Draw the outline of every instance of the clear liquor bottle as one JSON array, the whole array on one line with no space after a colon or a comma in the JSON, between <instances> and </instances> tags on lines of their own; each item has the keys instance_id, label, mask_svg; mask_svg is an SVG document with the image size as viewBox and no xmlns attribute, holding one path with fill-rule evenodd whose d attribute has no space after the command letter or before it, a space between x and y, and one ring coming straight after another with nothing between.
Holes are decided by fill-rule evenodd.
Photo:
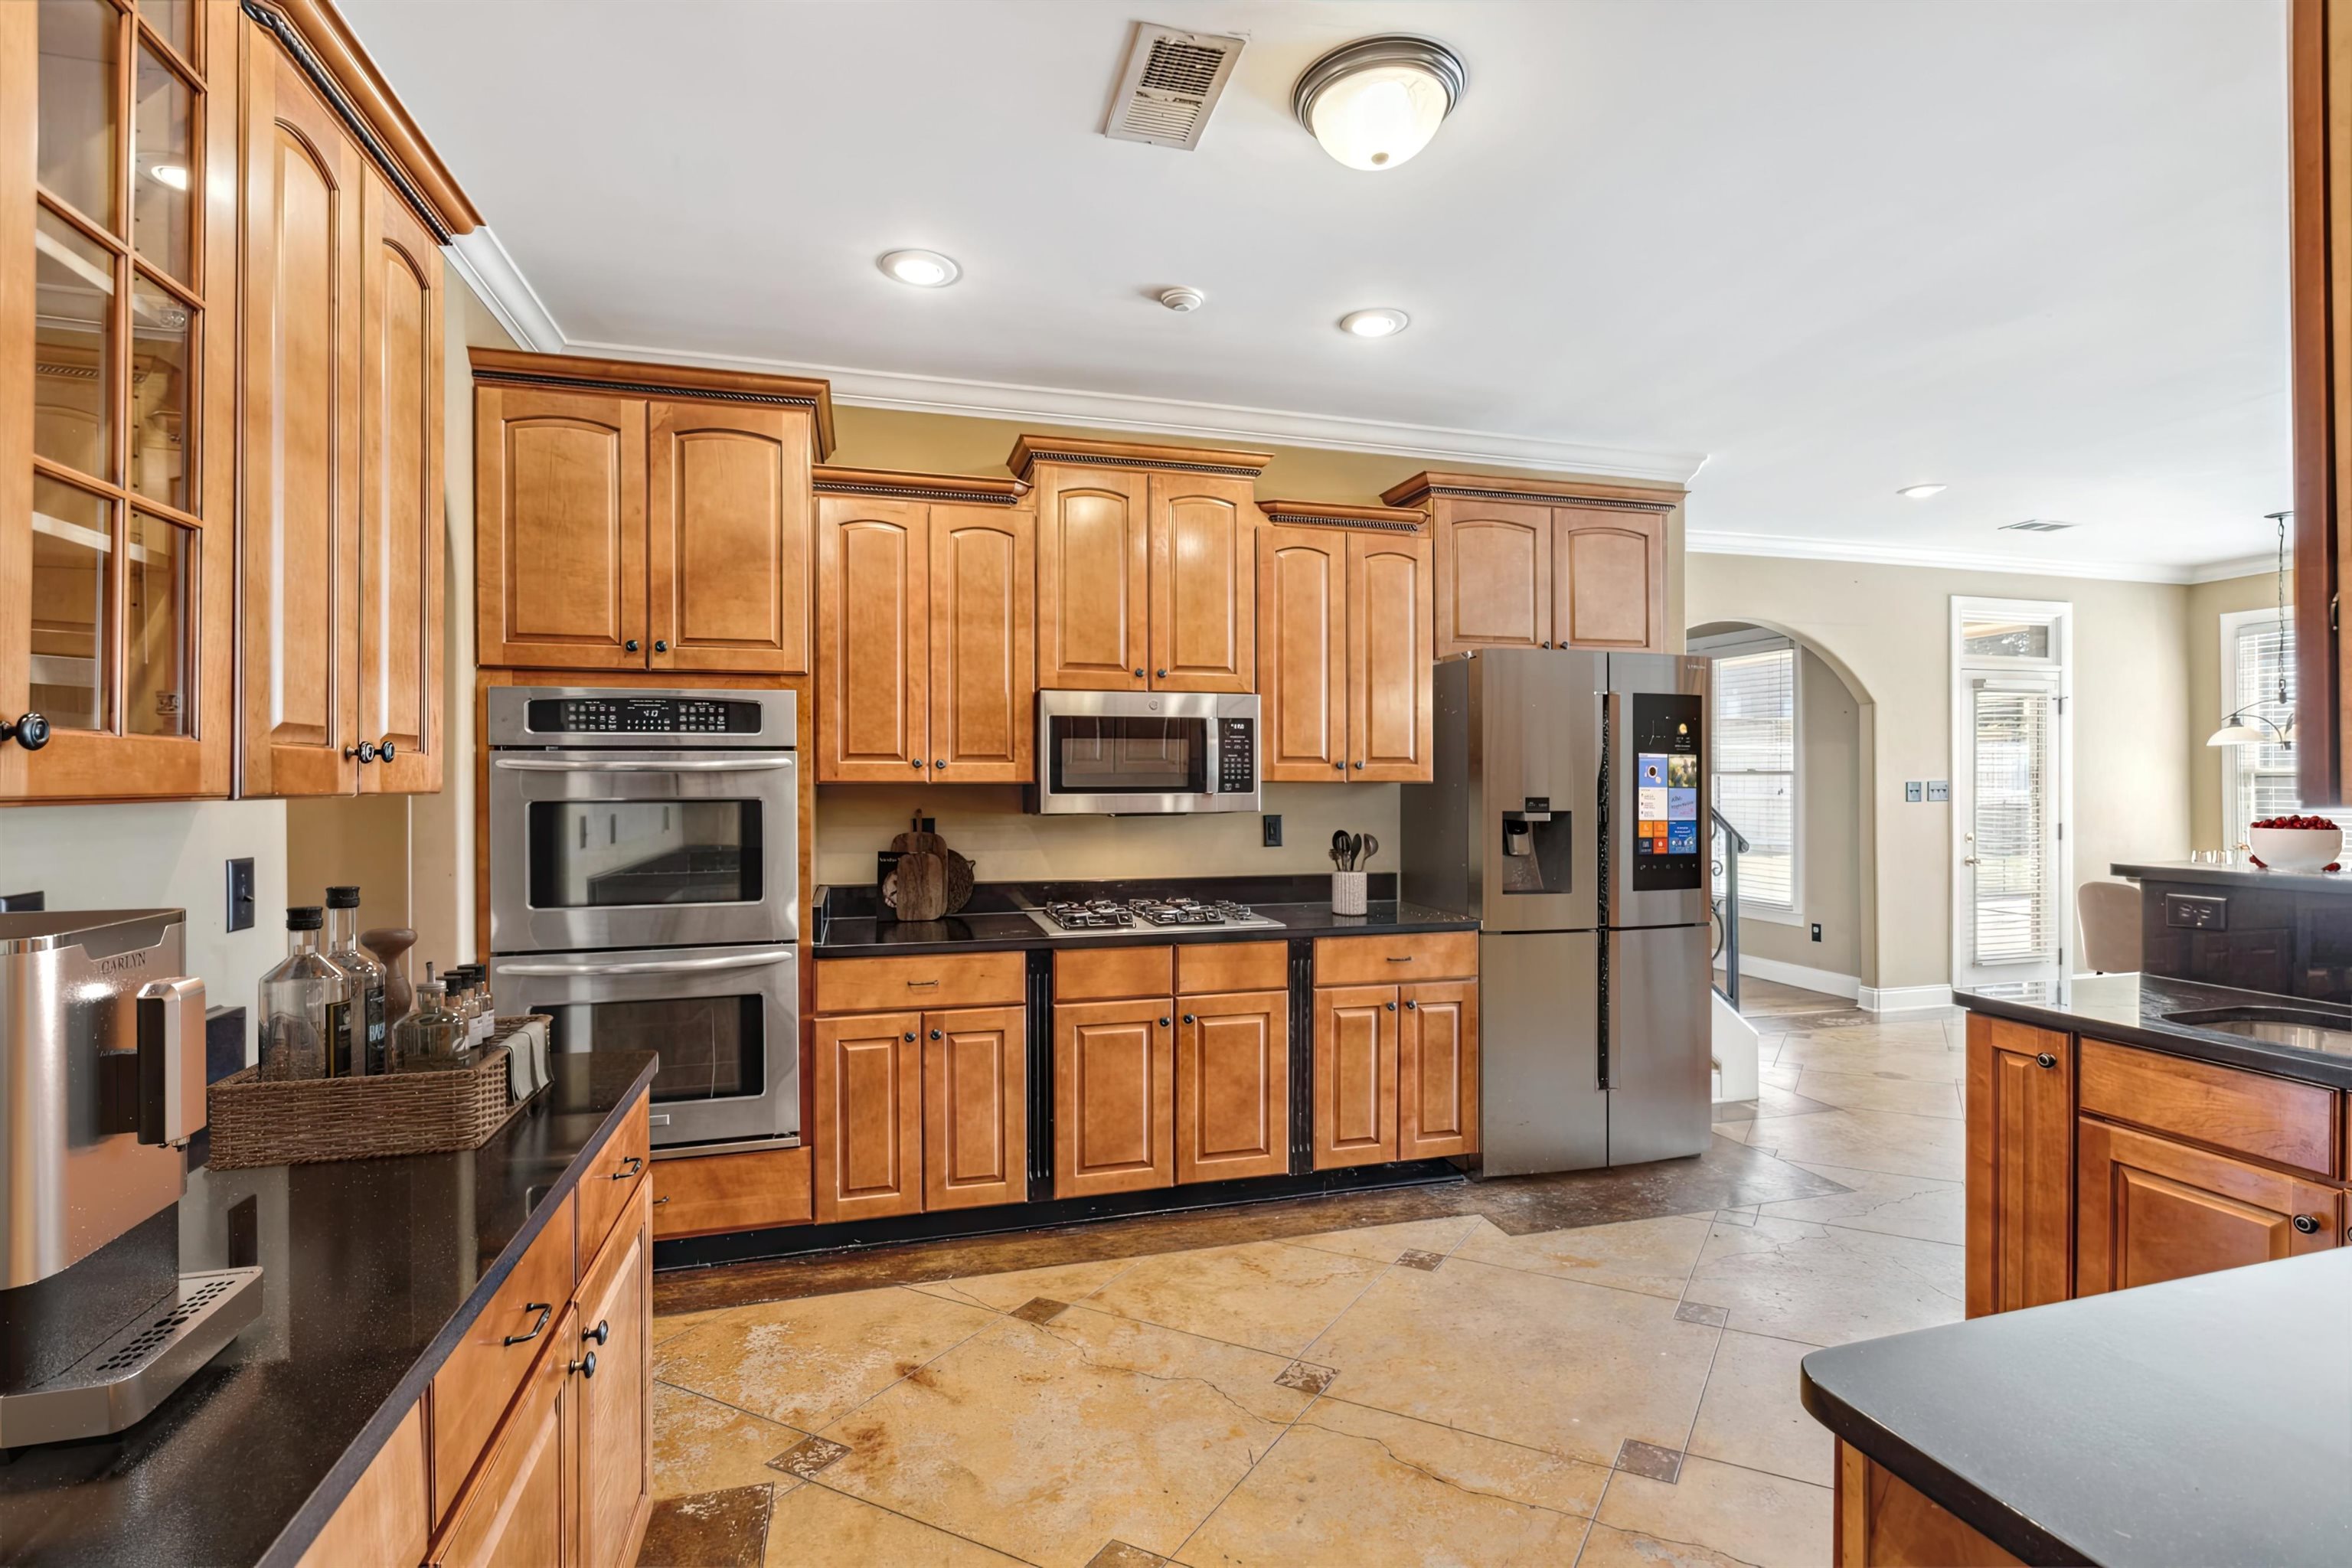
<instances>
[{"instance_id":1,"label":"clear liquor bottle","mask_svg":"<svg viewBox=\"0 0 2352 1568\"><path fill-rule=\"evenodd\" d=\"M425 980L417 985L415 1005L397 1025L393 1047L393 1070L399 1072L446 1070L466 1067L465 1020L452 1007L446 984L435 976L429 961Z\"/></svg>"},{"instance_id":2,"label":"clear liquor bottle","mask_svg":"<svg viewBox=\"0 0 2352 1568\"><path fill-rule=\"evenodd\" d=\"M345 1015L349 1037L340 1054L352 1064L350 1070L359 1074L380 1074L389 1070L388 1055L390 1044L385 1016L385 970L360 942L358 931L360 889L356 886L336 886L326 889L327 922L324 944L326 956L346 977L352 1003Z\"/></svg>"},{"instance_id":3,"label":"clear liquor bottle","mask_svg":"<svg viewBox=\"0 0 2352 1568\"><path fill-rule=\"evenodd\" d=\"M311 1079L336 1075L335 1041L347 1038L348 987L345 976L318 948L324 913L319 906L297 906L288 909L289 957L261 978L258 994L261 1077L268 1081Z\"/></svg>"}]
</instances>

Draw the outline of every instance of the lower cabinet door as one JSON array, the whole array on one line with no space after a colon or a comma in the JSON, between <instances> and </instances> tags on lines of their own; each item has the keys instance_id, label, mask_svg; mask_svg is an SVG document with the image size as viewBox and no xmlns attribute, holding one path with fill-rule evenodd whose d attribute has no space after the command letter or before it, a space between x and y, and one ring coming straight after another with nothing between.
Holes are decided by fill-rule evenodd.
<instances>
[{"instance_id":1,"label":"lower cabinet door","mask_svg":"<svg viewBox=\"0 0 2352 1568\"><path fill-rule=\"evenodd\" d=\"M2146 1133L2083 1117L2078 1130L2079 1194L2075 1293L2079 1296L2147 1284L2329 1248L2343 1232L2342 1196L2336 1189Z\"/></svg>"},{"instance_id":2,"label":"lower cabinet door","mask_svg":"<svg viewBox=\"0 0 2352 1568\"><path fill-rule=\"evenodd\" d=\"M812 1025L815 1158L814 1215L818 1223L914 1213L921 1210L921 1055L918 1043L923 1020L918 1012L818 1016Z\"/></svg>"},{"instance_id":3,"label":"lower cabinet door","mask_svg":"<svg viewBox=\"0 0 2352 1568\"><path fill-rule=\"evenodd\" d=\"M1317 988L1315 993L1313 1142L1314 1164L1318 1170L1393 1161L1398 1157L1398 987L1391 986Z\"/></svg>"},{"instance_id":4,"label":"lower cabinet door","mask_svg":"<svg viewBox=\"0 0 2352 1568\"><path fill-rule=\"evenodd\" d=\"M576 1379L570 1370L578 1332L577 1319L568 1309L554 1325L554 1335L528 1376L520 1397L493 1438L490 1453L458 1500L430 1558L436 1568L502 1568L520 1563L540 1568L571 1568L578 1560L576 1468L577 1441Z\"/></svg>"},{"instance_id":5,"label":"lower cabinet door","mask_svg":"<svg viewBox=\"0 0 2352 1568\"><path fill-rule=\"evenodd\" d=\"M1170 997L1146 1000L1056 1005L1054 1012L1055 1194L1058 1198L1163 1187L1173 1184L1173 1002Z\"/></svg>"},{"instance_id":6,"label":"lower cabinet door","mask_svg":"<svg viewBox=\"0 0 2352 1568\"><path fill-rule=\"evenodd\" d=\"M1448 982L1400 987L1401 1014L1398 1038L1398 1159L1415 1159L1471 1154L1478 1152L1480 1125L1477 989L1475 982Z\"/></svg>"},{"instance_id":7,"label":"lower cabinet door","mask_svg":"<svg viewBox=\"0 0 2352 1568\"><path fill-rule=\"evenodd\" d=\"M923 1017L923 1206L928 1212L1026 1200L1027 1093L1025 1008L1003 1007L931 1012Z\"/></svg>"},{"instance_id":8,"label":"lower cabinet door","mask_svg":"<svg viewBox=\"0 0 2352 1568\"><path fill-rule=\"evenodd\" d=\"M1974 1317L2066 1300L2074 1293L2074 1043L2068 1035L1973 1012L1968 1018L1966 1108L1966 1313Z\"/></svg>"},{"instance_id":9,"label":"lower cabinet door","mask_svg":"<svg viewBox=\"0 0 2352 1568\"><path fill-rule=\"evenodd\" d=\"M1289 1117L1287 992L1270 991L1181 997L1176 1045L1176 1179L1179 1184L1282 1174L1288 1171Z\"/></svg>"},{"instance_id":10,"label":"lower cabinet door","mask_svg":"<svg viewBox=\"0 0 2352 1568\"><path fill-rule=\"evenodd\" d=\"M583 1568L631 1568L651 1509L651 1438L649 1402L651 1384L651 1188L641 1182L631 1211L618 1222L583 1284L572 1344L560 1347L578 1367L574 1393L579 1407L579 1562Z\"/></svg>"}]
</instances>

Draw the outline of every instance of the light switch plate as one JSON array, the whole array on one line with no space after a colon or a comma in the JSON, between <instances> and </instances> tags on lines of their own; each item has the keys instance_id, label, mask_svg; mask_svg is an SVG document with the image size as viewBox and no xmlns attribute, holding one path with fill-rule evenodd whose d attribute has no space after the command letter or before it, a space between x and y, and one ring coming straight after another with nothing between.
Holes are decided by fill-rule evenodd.
<instances>
[{"instance_id":1,"label":"light switch plate","mask_svg":"<svg viewBox=\"0 0 2352 1568\"><path fill-rule=\"evenodd\" d=\"M1905 798L1906 803L1916 804L1923 802L1925 786L1923 781L1906 781L1905 784Z\"/></svg>"},{"instance_id":2,"label":"light switch plate","mask_svg":"<svg viewBox=\"0 0 2352 1568\"><path fill-rule=\"evenodd\" d=\"M1282 847L1283 841L1282 816L1278 814L1263 814L1262 818L1262 837L1263 847Z\"/></svg>"},{"instance_id":3,"label":"light switch plate","mask_svg":"<svg viewBox=\"0 0 2352 1568\"><path fill-rule=\"evenodd\" d=\"M227 860L226 928L229 932L249 929L256 923L256 891L254 860L250 858L237 858Z\"/></svg>"},{"instance_id":4,"label":"light switch plate","mask_svg":"<svg viewBox=\"0 0 2352 1568\"><path fill-rule=\"evenodd\" d=\"M1950 799L1950 785L1948 781L1928 781L1927 786L1927 795L1929 803L1948 803Z\"/></svg>"}]
</instances>

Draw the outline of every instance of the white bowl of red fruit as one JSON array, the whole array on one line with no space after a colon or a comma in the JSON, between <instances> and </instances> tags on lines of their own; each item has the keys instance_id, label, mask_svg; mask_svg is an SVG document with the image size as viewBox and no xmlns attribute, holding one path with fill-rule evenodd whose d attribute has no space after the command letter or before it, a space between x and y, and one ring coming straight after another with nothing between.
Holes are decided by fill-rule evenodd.
<instances>
[{"instance_id":1,"label":"white bowl of red fruit","mask_svg":"<svg viewBox=\"0 0 2352 1568\"><path fill-rule=\"evenodd\" d=\"M2299 815L2265 819L2251 824L2248 843L2257 865L2284 871L2336 870L2343 845L2343 831L2326 816Z\"/></svg>"}]
</instances>

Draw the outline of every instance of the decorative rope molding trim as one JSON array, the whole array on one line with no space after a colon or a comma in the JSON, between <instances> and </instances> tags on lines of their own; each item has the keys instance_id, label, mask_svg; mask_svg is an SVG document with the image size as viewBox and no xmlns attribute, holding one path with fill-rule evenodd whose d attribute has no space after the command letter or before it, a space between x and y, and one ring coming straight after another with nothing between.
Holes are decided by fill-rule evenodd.
<instances>
[{"instance_id":1,"label":"decorative rope molding trim","mask_svg":"<svg viewBox=\"0 0 2352 1568\"><path fill-rule=\"evenodd\" d=\"M277 38L345 128L357 139L371 161L391 184L440 246L450 245L453 235L323 66L289 18L257 0L241 0L241 11Z\"/></svg>"},{"instance_id":2,"label":"decorative rope molding trim","mask_svg":"<svg viewBox=\"0 0 2352 1568\"><path fill-rule=\"evenodd\" d=\"M813 481L813 491L819 494L859 495L973 505L1017 507L1024 497L994 493L979 493L951 489L908 485L866 484L821 480Z\"/></svg>"},{"instance_id":3,"label":"decorative rope molding trim","mask_svg":"<svg viewBox=\"0 0 2352 1568\"><path fill-rule=\"evenodd\" d=\"M1476 489L1450 486L1431 486L1426 494L1458 499L1472 499L1536 505L1570 504L1583 508L1666 514L1681 504L1677 501L1644 501L1606 497L1586 497L1574 494Z\"/></svg>"},{"instance_id":4,"label":"decorative rope molding trim","mask_svg":"<svg viewBox=\"0 0 2352 1568\"><path fill-rule=\"evenodd\" d=\"M529 386L628 394L668 400L697 400L740 404L815 408L819 401L814 395L793 395L712 389L612 379L533 374L478 366L471 374L476 384Z\"/></svg>"},{"instance_id":5,"label":"decorative rope molding trim","mask_svg":"<svg viewBox=\"0 0 2352 1568\"><path fill-rule=\"evenodd\" d=\"M1060 452L1034 448L1030 454L1032 463L1048 463L1191 473L1255 479L1263 470L1255 467L1195 463L1172 460L1154 460L1125 456Z\"/></svg>"},{"instance_id":6,"label":"decorative rope molding trim","mask_svg":"<svg viewBox=\"0 0 2352 1568\"><path fill-rule=\"evenodd\" d=\"M1427 531L1423 523L1347 518L1322 514L1268 510L1265 514L1270 522L1413 535L1422 535Z\"/></svg>"}]
</instances>

